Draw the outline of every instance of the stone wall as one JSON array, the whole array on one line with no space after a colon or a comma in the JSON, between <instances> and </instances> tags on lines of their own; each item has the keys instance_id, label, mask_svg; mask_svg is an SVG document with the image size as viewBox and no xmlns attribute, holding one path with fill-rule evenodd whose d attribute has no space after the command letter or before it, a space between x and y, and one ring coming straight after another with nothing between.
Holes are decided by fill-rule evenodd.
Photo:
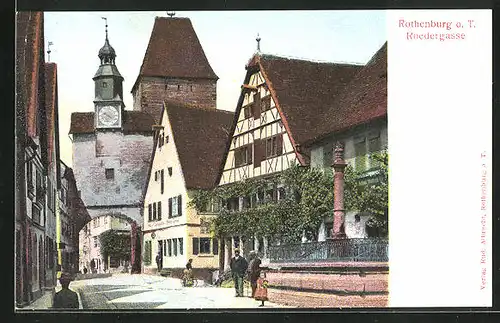
<instances>
[{"instance_id":1,"label":"stone wall","mask_svg":"<svg viewBox=\"0 0 500 323\"><path fill-rule=\"evenodd\" d=\"M89 210L93 210L93 206L110 206L106 211L122 212L125 205L132 206L138 206L141 201L143 187L145 184L153 142L152 137L147 135L135 134L125 135L119 132L107 132L95 134L75 135L73 141L73 166L75 178L83 201ZM108 167L114 169L114 179L106 179L105 171ZM134 220L140 220L140 214L134 209ZM103 213L90 211L90 216L94 217Z\"/></svg>"},{"instance_id":2,"label":"stone wall","mask_svg":"<svg viewBox=\"0 0 500 323\"><path fill-rule=\"evenodd\" d=\"M181 102L187 104L192 104L200 107L211 108L216 108L216 80L204 79L180 79L153 77L142 77L139 83L132 94L134 99L133 109L149 112L155 115L159 115L164 100L169 100Z\"/></svg>"},{"instance_id":3,"label":"stone wall","mask_svg":"<svg viewBox=\"0 0 500 323\"><path fill-rule=\"evenodd\" d=\"M320 267L304 264L299 267L293 268L266 269L266 277L269 283L268 296L270 301L284 305L304 307L388 307L388 268L386 264L375 265L371 264L350 264L350 266L336 266Z\"/></svg>"}]
</instances>

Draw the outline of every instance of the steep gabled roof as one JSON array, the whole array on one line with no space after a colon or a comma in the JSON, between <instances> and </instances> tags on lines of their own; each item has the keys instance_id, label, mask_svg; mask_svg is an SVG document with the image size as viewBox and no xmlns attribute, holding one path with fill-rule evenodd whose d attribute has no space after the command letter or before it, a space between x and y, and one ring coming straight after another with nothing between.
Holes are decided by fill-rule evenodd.
<instances>
[{"instance_id":1,"label":"steep gabled roof","mask_svg":"<svg viewBox=\"0 0 500 323\"><path fill-rule=\"evenodd\" d=\"M387 41L374 55L368 63L359 71L348 85L342 91L328 109L321 117L322 122L318 123L317 139L336 132L342 131L387 115Z\"/></svg>"},{"instance_id":2,"label":"steep gabled roof","mask_svg":"<svg viewBox=\"0 0 500 323\"><path fill-rule=\"evenodd\" d=\"M174 18L156 17L152 32L139 74L131 92L133 92L139 80L143 76L164 77L187 78L195 78L218 79L210 65L190 20L189 18Z\"/></svg>"},{"instance_id":3,"label":"steep gabled roof","mask_svg":"<svg viewBox=\"0 0 500 323\"><path fill-rule=\"evenodd\" d=\"M260 68L272 93L276 96L278 106L285 118L284 122L288 124L291 136L296 144L301 144L316 136L316 125L321 122L324 112L329 108L330 104L361 68L361 65L316 62L298 59L293 59L270 55L256 55L249 64L249 69L256 65Z\"/></svg>"},{"instance_id":4,"label":"steep gabled roof","mask_svg":"<svg viewBox=\"0 0 500 323\"><path fill-rule=\"evenodd\" d=\"M129 111L125 110L123 116L123 133L152 133L152 126L154 123L153 117L148 113L140 111ZM71 114L70 134L79 134L94 133L94 122L95 112L76 112Z\"/></svg>"},{"instance_id":5,"label":"steep gabled roof","mask_svg":"<svg viewBox=\"0 0 500 323\"><path fill-rule=\"evenodd\" d=\"M58 149L58 144L57 140L54 142L58 129L58 124L56 119L57 113L57 68L55 63L45 63L45 92L46 90L45 98L47 121L48 149L48 160L50 164L56 160L58 156L54 155L55 149ZM54 144L56 145L54 148Z\"/></svg>"},{"instance_id":6,"label":"steep gabled roof","mask_svg":"<svg viewBox=\"0 0 500 323\"><path fill-rule=\"evenodd\" d=\"M16 78L18 93L18 103L26 106L26 127L29 136L36 137L36 118L34 116L37 112L37 96L42 96L38 91L44 86L40 82L39 77L41 72L41 68L44 68L42 59L44 54L43 33L43 12L21 11L16 13L16 30L17 34L16 41L16 73L18 77Z\"/></svg>"},{"instance_id":7,"label":"steep gabled roof","mask_svg":"<svg viewBox=\"0 0 500 323\"><path fill-rule=\"evenodd\" d=\"M195 108L171 102L166 102L166 111L172 130L174 140L184 176L186 188L191 189L195 188L200 189L207 189L215 186L219 170L229 137L234 113L227 111L201 108L197 107Z\"/></svg>"}]
</instances>

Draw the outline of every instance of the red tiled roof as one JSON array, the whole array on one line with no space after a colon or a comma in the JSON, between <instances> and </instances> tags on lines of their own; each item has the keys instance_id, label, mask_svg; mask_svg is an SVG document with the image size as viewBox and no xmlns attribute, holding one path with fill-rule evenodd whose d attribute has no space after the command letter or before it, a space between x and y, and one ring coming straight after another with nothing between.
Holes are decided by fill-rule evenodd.
<instances>
[{"instance_id":1,"label":"red tiled roof","mask_svg":"<svg viewBox=\"0 0 500 323\"><path fill-rule=\"evenodd\" d=\"M387 41L374 55L370 61L359 71L348 85L343 90L326 112L321 117L322 122L318 124L317 138L323 137L331 133L342 131L347 129L387 115Z\"/></svg>"},{"instance_id":2,"label":"red tiled roof","mask_svg":"<svg viewBox=\"0 0 500 323\"><path fill-rule=\"evenodd\" d=\"M35 117L38 103L39 89L38 90L39 82L38 78L40 71L40 61L43 57L44 45L42 41L43 35L43 12L22 11L17 13L16 22L17 37L16 60L18 78L17 79L18 87L23 92L18 99L24 101L19 103L26 106L26 123L28 135L32 137L36 137L36 119Z\"/></svg>"},{"instance_id":3,"label":"red tiled roof","mask_svg":"<svg viewBox=\"0 0 500 323\"><path fill-rule=\"evenodd\" d=\"M324 113L329 107L331 103L362 66L358 65L314 62L305 60L285 58L271 55L260 55L251 59L250 68L253 63L257 63L262 71L271 90L276 96L277 104L284 115L293 139L296 144L300 144L316 136L317 125L321 123Z\"/></svg>"},{"instance_id":4,"label":"red tiled roof","mask_svg":"<svg viewBox=\"0 0 500 323\"><path fill-rule=\"evenodd\" d=\"M166 112L172 128L173 135L185 180L186 186L189 190L193 188L206 189L216 186L216 181L225 151L227 142L230 135L230 130L233 121L234 113L228 111L190 107L171 102L166 102Z\"/></svg>"},{"instance_id":5,"label":"red tiled roof","mask_svg":"<svg viewBox=\"0 0 500 323\"><path fill-rule=\"evenodd\" d=\"M149 42L138 77L132 90L133 91L140 78L144 76L173 77L182 78L197 78L218 79L210 65L189 18L174 18L156 17Z\"/></svg>"},{"instance_id":6,"label":"red tiled roof","mask_svg":"<svg viewBox=\"0 0 500 323\"><path fill-rule=\"evenodd\" d=\"M123 117L123 129L124 133L152 133L152 126L154 123L154 118L148 113L140 111L129 111L125 110ZM74 112L71 116L70 134L77 134L94 133L94 112Z\"/></svg>"},{"instance_id":7,"label":"red tiled roof","mask_svg":"<svg viewBox=\"0 0 500 323\"><path fill-rule=\"evenodd\" d=\"M57 68L55 63L45 63L45 90L46 92L45 97L47 120L48 149L48 160L49 164L53 162L55 158L53 154L54 148L54 143L56 128L56 120L57 98L56 94L57 82Z\"/></svg>"}]
</instances>

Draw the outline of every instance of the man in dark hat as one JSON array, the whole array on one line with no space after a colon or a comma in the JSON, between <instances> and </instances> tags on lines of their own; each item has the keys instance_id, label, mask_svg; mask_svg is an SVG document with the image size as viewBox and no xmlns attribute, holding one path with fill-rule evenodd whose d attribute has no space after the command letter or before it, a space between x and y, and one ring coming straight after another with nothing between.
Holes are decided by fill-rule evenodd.
<instances>
[{"instance_id":1,"label":"man in dark hat","mask_svg":"<svg viewBox=\"0 0 500 323\"><path fill-rule=\"evenodd\" d=\"M244 284L243 279L246 273L248 267L248 263L244 257L240 256L240 251L237 247L234 252L235 256L231 259L230 266L232 274L236 292L236 297L243 297L243 286Z\"/></svg>"},{"instance_id":2,"label":"man in dark hat","mask_svg":"<svg viewBox=\"0 0 500 323\"><path fill-rule=\"evenodd\" d=\"M54 295L53 304L53 308L63 308L65 309L70 308L74 308L78 309L79 307L78 297L77 293L69 289L69 285L72 279L71 275L69 273L63 272L59 280L61 284L62 289Z\"/></svg>"}]
</instances>

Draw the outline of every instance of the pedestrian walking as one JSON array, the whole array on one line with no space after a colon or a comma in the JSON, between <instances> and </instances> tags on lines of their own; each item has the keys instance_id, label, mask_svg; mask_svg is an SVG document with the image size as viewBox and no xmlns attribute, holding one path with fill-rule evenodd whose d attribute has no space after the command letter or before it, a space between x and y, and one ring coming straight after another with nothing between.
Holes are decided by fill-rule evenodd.
<instances>
[{"instance_id":1,"label":"pedestrian walking","mask_svg":"<svg viewBox=\"0 0 500 323\"><path fill-rule=\"evenodd\" d=\"M186 265L186 269L184 269L183 274L182 282L183 286L188 287L190 287L194 285L192 267L192 259L189 259L187 264Z\"/></svg>"},{"instance_id":2,"label":"pedestrian walking","mask_svg":"<svg viewBox=\"0 0 500 323\"><path fill-rule=\"evenodd\" d=\"M162 268L162 257L161 253L158 253L156 257L157 271L159 273L161 272Z\"/></svg>"},{"instance_id":3,"label":"pedestrian walking","mask_svg":"<svg viewBox=\"0 0 500 323\"><path fill-rule=\"evenodd\" d=\"M230 263L230 267L232 274L236 292L236 297L243 297L243 280L246 273L248 267L248 263L244 257L240 256L240 252L237 247L234 252L235 256L231 259Z\"/></svg>"},{"instance_id":4,"label":"pedestrian walking","mask_svg":"<svg viewBox=\"0 0 500 323\"><path fill-rule=\"evenodd\" d=\"M258 256L256 251L251 251L249 255L248 275L248 279L250 283L252 292L250 297L254 298L256 289L257 289L257 281L260 276L261 271L260 267L261 263L261 259Z\"/></svg>"},{"instance_id":5,"label":"pedestrian walking","mask_svg":"<svg viewBox=\"0 0 500 323\"><path fill-rule=\"evenodd\" d=\"M268 284L265 273L261 273L260 277L257 280L257 288L254 295L254 298L262 302L260 306L258 307L262 307L264 306L264 302L268 300L267 292Z\"/></svg>"},{"instance_id":6,"label":"pedestrian walking","mask_svg":"<svg viewBox=\"0 0 500 323\"><path fill-rule=\"evenodd\" d=\"M62 289L54 295L53 302L53 308L59 308L63 309L74 308L79 308L78 296L77 293L69 289L69 285L72 279L70 274L64 271L59 279Z\"/></svg>"}]
</instances>

